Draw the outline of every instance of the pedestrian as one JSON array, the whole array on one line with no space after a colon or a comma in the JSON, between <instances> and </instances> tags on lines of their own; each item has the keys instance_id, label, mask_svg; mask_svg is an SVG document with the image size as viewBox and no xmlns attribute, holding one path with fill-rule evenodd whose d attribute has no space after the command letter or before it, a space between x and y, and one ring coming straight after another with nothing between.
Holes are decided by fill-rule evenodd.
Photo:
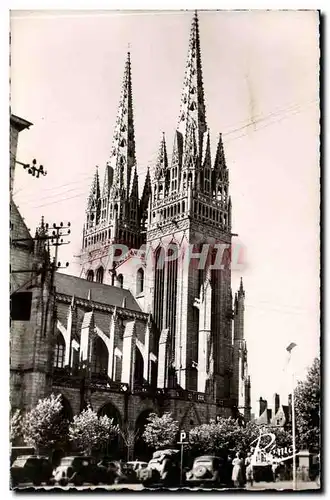
<instances>
[{"instance_id":1,"label":"pedestrian","mask_svg":"<svg viewBox=\"0 0 330 500\"><path fill-rule=\"evenodd\" d=\"M232 487L233 486L232 475L233 463L233 458L231 454L230 453L227 457L226 466L225 468L226 484L228 484L228 487Z\"/></svg>"},{"instance_id":2,"label":"pedestrian","mask_svg":"<svg viewBox=\"0 0 330 500\"><path fill-rule=\"evenodd\" d=\"M237 452L235 457L232 463L233 465L232 475L232 479L235 488L239 488L243 487L244 484L243 469L244 462L240 453L241 452Z\"/></svg>"},{"instance_id":3,"label":"pedestrian","mask_svg":"<svg viewBox=\"0 0 330 500\"><path fill-rule=\"evenodd\" d=\"M253 473L252 454L253 453L248 453L246 460L245 458L245 463L246 471L245 469L246 476L246 480L248 484L250 484L251 488L253 485L253 479L254 481L253 474Z\"/></svg>"},{"instance_id":4,"label":"pedestrian","mask_svg":"<svg viewBox=\"0 0 330 500\"><path fill-rule=\"evenodd\" d=\"M273 462L272 465L273 481L276 482L277 478L279 465L278 462Z\"/></svg>"}]
</instances>

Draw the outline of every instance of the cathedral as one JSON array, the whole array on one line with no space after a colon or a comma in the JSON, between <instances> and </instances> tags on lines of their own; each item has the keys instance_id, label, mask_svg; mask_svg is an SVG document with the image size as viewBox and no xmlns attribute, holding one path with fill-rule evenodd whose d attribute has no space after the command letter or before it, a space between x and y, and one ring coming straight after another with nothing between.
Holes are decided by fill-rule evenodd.
<instances>
[{"instance_id":1,"label":"cathedral","mask_svg":"<svg viewBox=\"0 0 330 500\"><path fill-rule=\"evenodd\" d=\"M178 123L174 131L173 151L169 156L165 135L161 137L157 161L147 172L140 198L134 126L130 52L127 56L111 153L106 165L102 185L98 168L95 173L87 203L85 222L82 232L81 273L79 278L50 270L52 265L44 265L44 272L36 272L39 263L47 262L47 252L42 237L48 234L43 221L24 251L12 244L11 265L17 268L16 252L30 252L31 275L19 281L19 286L12 282L12 304L29 301L30 309L24 320L14 311L11 324L11 408L30 408L42 397L52 392L62 394L66 413L71 418L89 404L97 413L110 415L122 427L143 428L149 413L170 411L184 431L220 416L240 416L250 420L250 380L247 367L247 349L244 337L244 306L245 294L242 281L233 299L231 285L232 206L229 191L229 176L221 133L215 155L212 160L204 97L198 13L192 20ZM11 217L15 217L15 227L27 230L12 199Z\"/></svg>"}]
</instances>

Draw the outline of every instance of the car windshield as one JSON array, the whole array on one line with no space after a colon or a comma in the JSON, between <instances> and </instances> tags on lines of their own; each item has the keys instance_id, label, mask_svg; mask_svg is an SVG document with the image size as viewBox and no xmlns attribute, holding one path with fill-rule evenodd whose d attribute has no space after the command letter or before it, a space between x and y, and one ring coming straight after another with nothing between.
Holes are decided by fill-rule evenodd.
<instances>
[{"instance_id":1,"label":"car windshield","mask_svg":"<svg viewBox=\"0 0 330 500\"><path fill-rule=\"evenodd\" d=\"M201 465L208 468L212 467L213 463L213 461L209 459L205 459L203 460L199 460L195 462L194 467L197 467Z\"/></svg>"},{"instance_id":2,"label":"car windshield","mask_svg":"<svg viewBox=\"0 0 330 500\"><path fill-rule=\"evenodd\" d=\"M77 461L76 457L64 457L66 458L62 458L60 464L62 466L68 466L72 464L76 459Z\"/></svg>"},{"instance_id":3,"label":"car windshield","mask_svg":"<svg viewBox=\"0 0 330 500\"><path fill-rule=\"evenodd\" d=\"M26 458L21 457L19 458L18 458L14 461L13 466L15 466L24 467L24 466L26 463L28 459Z\"/></svg>"},{"instance_id":4,"label":"car windshield","mask_svg":"<svg viewBox=\"0 0 330 500\"><path fill-rule=\"evenodd\" d=\"M152 465L156 465L157 463L157 465L162 461L159 459L152 459L151 461L150 459L149 466Z\"/></svg>"}]
</instances>

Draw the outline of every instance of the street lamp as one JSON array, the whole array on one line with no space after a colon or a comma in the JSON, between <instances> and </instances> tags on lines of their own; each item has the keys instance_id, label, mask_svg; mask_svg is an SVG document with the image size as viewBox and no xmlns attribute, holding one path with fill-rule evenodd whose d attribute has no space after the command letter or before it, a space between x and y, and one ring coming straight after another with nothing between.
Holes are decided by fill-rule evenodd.
<instances>
[{"instance_id":1,"label":"street lamp","mask_svg":"<svg viewBox=\"0 0 330 500\"><path fill-rule=\"evenodd\" d=\"M292 406L292 431L293 453L293 490L296 490L296 485L297 487L296 480L296 440L295 417L295 402L294 393L295 385L294 368L292 363L292 400L291 398ZM290 363L292 351L297 345L293 342L292 341L286 349L288 351L289 355L289 361Z\"/></svg>"}]
</instances>

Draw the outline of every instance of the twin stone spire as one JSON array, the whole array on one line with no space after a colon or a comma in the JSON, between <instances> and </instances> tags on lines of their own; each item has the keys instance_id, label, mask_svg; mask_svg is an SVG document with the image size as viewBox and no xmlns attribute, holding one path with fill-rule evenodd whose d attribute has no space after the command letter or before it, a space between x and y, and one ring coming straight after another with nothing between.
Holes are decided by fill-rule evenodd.
<instances>
[{"instance_id":1,"label":"twin stone spire","mask_svg":"<svg viewBox=\"0 0 330 500\"><path fill-rule=\"evenodd\" d=\"M227 216L227 224L225 229L230 230L228 223L230 219L231 202L228 193L229 182L221 133L219 139L214 164L211 164L210 135L207 127L203 83L198 15L195 13L192 22L178 124L175 133L171 163L168 158L165 135L162 136L158 158L151 174L148 169L141 199L139 199L138 179L136 159L133 108L130 52L127 56L121 94L110 156L106 166L102 192L100 186L98 168L96 170L87 204L87 218L84 232L88 234L99 227L111 226L111 241L120 240L120 227L124 225L126 237L133 240L129 235L145 232L148 215L148 210L152 209L152 205L166 199L173 193L189 189L219 202L223 211ZM136 239L136 246L140 243L140 238Z\"/></svg>"}]
</instances>

